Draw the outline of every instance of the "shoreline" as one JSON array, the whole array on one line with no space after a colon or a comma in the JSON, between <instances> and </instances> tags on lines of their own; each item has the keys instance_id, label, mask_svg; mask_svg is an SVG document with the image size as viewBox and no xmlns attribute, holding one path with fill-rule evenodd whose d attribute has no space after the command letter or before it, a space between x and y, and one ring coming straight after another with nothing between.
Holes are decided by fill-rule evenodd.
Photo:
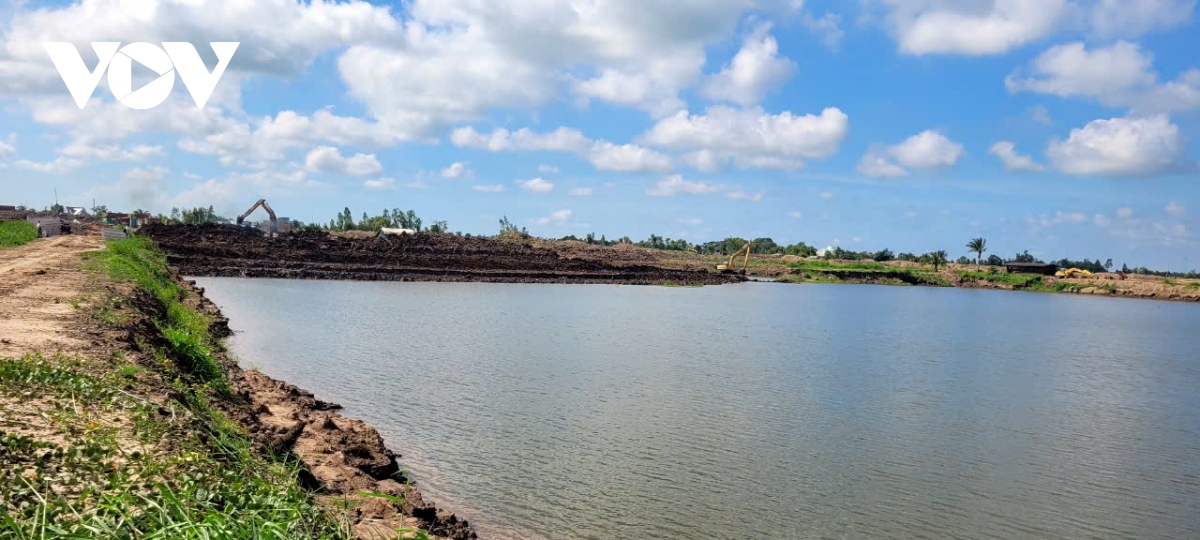
<instances>
[{"instance_id":1,"label":"shoreline","mask_svg":"<svg viewBox=\"0 0 1200 540\"><path fill-rule=\"evenodd\" d=\"M16 506L0 508L0 516L35 538L48 525L76 527L81 534L111 525L105 514L133 515L117 524L140 534L234 523L235 537L251 536L286 525L287 537L473 539L478 536L468 521L424 499L374 426L339 414L340 407L293 385L238 366L225 347L230 322L193 282L183 278L143 241L103 242L99 237L67 236L37 240L3 252L0 268L0 440L8 449L0 453L0 473L35 479L39 484L0 486L0 498ZM158 516L138 513L147 504L184 506ZM78 464L74 453L86 448L92 464ZM56 498L40 497L46 491L68 495Z\"/></svg>"}]
</instances>

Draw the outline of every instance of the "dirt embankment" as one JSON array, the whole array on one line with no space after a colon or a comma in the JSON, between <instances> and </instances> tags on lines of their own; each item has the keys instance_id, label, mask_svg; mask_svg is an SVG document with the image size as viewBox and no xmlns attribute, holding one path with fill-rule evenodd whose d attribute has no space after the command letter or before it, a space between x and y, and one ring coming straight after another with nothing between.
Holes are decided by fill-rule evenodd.
<instances>
[{"instance_id":1,"label":"dirt embankment","mask_svg":"<svg viewBox=\"0 0 1200 540\"><path fill-rule=\"evenodd\" d=\"M158 442L159 450L134 442L132 409L117 409L87 419L88 429L109 429L122 445L129 443L149 454L164 453L182 444L172 437L197 436L196 428L177 413L182 398L171 371L163 371L164 338L155 321L162 309L152 295L84 268L86 252L104 249L100 237L66 236L36 242L0 252L0 358L17 359L35 354L102 381L122 381L124 394L140 402L157 404L161 422L179 422L173 435ZM424 500L416 486L401 474L396 454L387 448L381 435L370 425L338 414L339 406L319 401L312 394L253 370L241 370L218 343L211 353L224 368L233 391L229 398L211 394L212 405L243 428L264 455L289 456L301 464L300 484L360 539L395 538L397 529L425 530L435 538L465 540L477 537L467 521ZM0 392L0 430L67 447L83 443L64 431L52 411L40 410L49 400ZM213 337L229 335L227 321L198 289L174 276L188 290L186 302L208 316Z\"/></svg>"},{"instance_id":2,"label":"dirt embankment","mask_svg":"<svg viewBox=\"0 0 1200 540\"><path fill-rule=\"evenodd\" d=\"M211 277L271 277L280 278L403 281L465 281L521 283L690 284L714 285L742 281L743 277L710 272L700 264L672 264L663 253L635 248L597 247L577 242L558 242L529 238L497 238L426 234L361 238L337 236L321 232L295 232L268 239L256 230L226 226L148 226L141 230L165 251L171 264L187 275Z\"/></svg>"}]
</instances>

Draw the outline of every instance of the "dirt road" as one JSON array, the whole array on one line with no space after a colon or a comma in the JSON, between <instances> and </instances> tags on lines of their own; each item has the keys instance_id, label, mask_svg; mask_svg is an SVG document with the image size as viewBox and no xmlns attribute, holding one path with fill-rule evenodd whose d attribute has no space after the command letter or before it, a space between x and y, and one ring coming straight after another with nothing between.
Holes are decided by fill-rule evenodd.
<instances>
[{"instance_id":1,"label":"dirt road","mask_svg":"<svg viewBox=\"0 0 1200 540\"><path fill-rule=\"evenodd\" d=\"M84 236L61 236L48 239L41 239L19 247L0 251L0 357L16 357L35 352L50 354L57 352L73 353L82 352L89 344L79 332L70 330L79 312L71 304L84 294L87 280L86 273L79 270L84 252L99 250L103 245L100 237Z\"/></svg>"}]
</instances>

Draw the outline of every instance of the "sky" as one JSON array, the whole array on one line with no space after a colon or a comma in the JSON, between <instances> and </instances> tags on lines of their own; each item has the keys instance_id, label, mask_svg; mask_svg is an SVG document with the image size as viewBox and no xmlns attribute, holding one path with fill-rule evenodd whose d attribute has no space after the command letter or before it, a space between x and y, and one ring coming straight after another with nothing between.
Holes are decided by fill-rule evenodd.
<instances>
[{"instance_id":1,"label":"sky","mask_svg":"<svg viewBox=\"0 0 1200 540\"><path fill-rule=\"evenodd\" d=\"M80 3L0 0L0 203L43 208L52 204L160 212L209 205L230 218L265 196L280 216L325 223L347 206L358 216L388 208L413 209L427 221L447 220L452 231L494 235L502 216L542 237L595 234L639 240L653 234L699 242L737 236L851 249L922 253L943 248L957 259L971 238L985 237L991 253L1006 257L1025 250L1046 259L1112 258L1117 264L1179 270L1200 268L1200 32L1196 29L1197 0L411 0L401 3L358 2L86 0ZM162 104L139 111L116 100L105 76L81 110L47 52L45 42L73 42L89 71L99 62L91 42L192 42L209 71L219 64L210 42L241 43L202 109L180 79ZM159 76L133 60L132 90Z\"/></svg>"}]
</instances>

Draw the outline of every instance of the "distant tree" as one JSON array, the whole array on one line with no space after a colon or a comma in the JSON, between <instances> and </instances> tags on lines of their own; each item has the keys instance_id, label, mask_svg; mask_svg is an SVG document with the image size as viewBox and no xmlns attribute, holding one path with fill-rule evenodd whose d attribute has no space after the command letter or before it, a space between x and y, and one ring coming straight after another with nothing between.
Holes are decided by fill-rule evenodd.
<instances>
[{"instance_id":1,"label":"distant tree","mask_svg":"<svg viewBox=\"0 0 1200 540\"><path fill-rule=\"evenodd\" d=\"M927 255L930 264L934 265L935 272L939 270L941 266L945 265L948 261L948 253L944 250L937 251L931 252Z\"/></svg>"},{"instance_id":2,"label":"distant tree","mask_svg":"<svg viewBox=\"0 0 1200 540\"><path fill-rule=\"evenodd\" d=\"M986 245L987 243L985 238L977 238L968 242L966 245L970 251L976 254L976 264L978 264L982 258L983 254L987 249Z\"/></svg>"},{"instance_id":3,"label":"distant tree","mask_svg":"<svg viewBox=\"0 0 1200 540\"><path fill-rule=\"evenodd\" d=\"M872 259L879 262L885 262L893 260L894 256L893 252L886 248L873 254Z\"/></svg>"},{"instance_id":4,"label":"distant tree","mask_svg":"<svg viewBox=\"0 0 1200 540\"><path fill-rule=\"evenodd\" d=\"M1111 270L1113 266L1113 260L1109 257L1104 264L1105 269L1111 271Z\"/></svg>"},{"instance_id":5,"label":"distant tree","mask_svg":"<svg viewBox=\"0 0 1200 540\"><path fill-rule=\"evenodd\" d=\"M901 253L896 256L896 260L904 261L909 262L914 262L912 263L918 262L920 258L914 254L910 253Z\"/></svg>"},{"instance_id":6,"label":"distant tree","mask_svg":"<svg viewBox=\"0 0 1200 540\"><path fill-rule=\"evenodd\" d=\"M1129 273L1131 271L1130 270L1127 265L1128 264L1123 263L1122 265L1121 272L1125 273Z\"/></svg>"},{"instance_id":7,"label":"distant tree","mask_svg":"<svg viewBox=\"0 0 1200 540\"><path fill-rule=\"evenodd\" d=\"M1022 253L1017 254L1014 258L1014 262L1028 263L1037 262L1033 255L1029 254L1028 250L1026 250Z\"/></svg>"},{"instance_id":8,"label":"distant tree","mask_svg":"<svg viewBox=\"0 0 1200 540\"><path fill-rule=\"evenodd\" d=\"M56 203L49 207L49 212L55 215L59 215L65 212L65 207L60 204Z\"/></svg>"},{"instance_id":9,"label":"distant tree","mask_svg":"<svg viewBox=\"0 0 1200 540\"><path fill-rule=\"evenodd\" d=\"M991 266L1002 266L1004 262L1002 258L993 254L988 257L984 264Z\"/></svg>"},{"instance_id":10,"label":"distant tree","mask_svg":"<svg viewBox=\"0 0 1200 540\"><path fill-rule=\"evenodd\" d=\"M99 205L92 208L92 212L94 216L102 220L109 212L105 205Z\"/></svg>"},{"instance_id":11,"label":"distant tree","mask_svg":"<svg viewBox=\"0 0 1200 540\"><path fill-rule=\"evenodd\" d=\"M505 216L499 220L500 228L500 235L512 234L517 233L523 232L523 229L518 229L518 227L514 224Z\"/></svg>"},{"instance_id":12,"label":"distant tree","mask_svg":"<svg viewBox=\"0 0 1200 540\"><path fill-rule=\"evenodd\" d=\"M969 265L972 263L972 259L968 257L964 256L960 256L956 261L957 264L964 265Z\"/></svg>"},{"instance_id":13,"label":"distant tree","mask_svg":"<svg viewBox=\"0 0 1200 540\"><path fill-rule=\"evenodd\" d=\"M443 221L436 221L429 227L428 232L436 234L445 234L448 230L448 225L447 221L441 220Z\"/></svg>"}]
</instances>

